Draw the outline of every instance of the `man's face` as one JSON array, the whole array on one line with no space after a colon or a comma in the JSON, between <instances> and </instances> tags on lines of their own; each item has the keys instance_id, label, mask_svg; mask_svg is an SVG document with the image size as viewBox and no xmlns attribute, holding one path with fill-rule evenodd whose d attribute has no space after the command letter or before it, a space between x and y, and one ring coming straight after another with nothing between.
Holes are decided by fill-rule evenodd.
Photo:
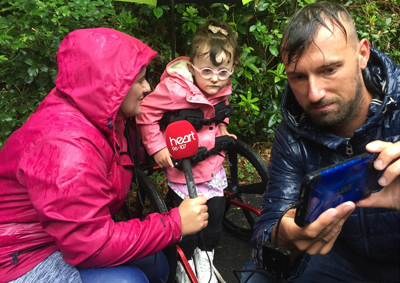
<instances>
[{"instance_id":1,"label":"man's face","mask_svg":"<svg viewBox=\"0 0 400 283\"><path fill-rule=\"evenodd\" d=\"M313 120L318 125L324 127L343 127L349 122L359 119L364 119L359 115L368 106L369 102L362 78L361 70L365 68L367 60L365 60L364 52L359 50L365 49L365 42L358 43L350 38L346 41L345 36L339 28L332 24L330 29L333 29L333 35L326 27L321 27L318 31L315 38L315 44L311 43L304 51L297 63L292 62L285 67L290 85L298 102L304 110ZM346 26L347 31L351 30Z\"/></svg>"}]
</instances>

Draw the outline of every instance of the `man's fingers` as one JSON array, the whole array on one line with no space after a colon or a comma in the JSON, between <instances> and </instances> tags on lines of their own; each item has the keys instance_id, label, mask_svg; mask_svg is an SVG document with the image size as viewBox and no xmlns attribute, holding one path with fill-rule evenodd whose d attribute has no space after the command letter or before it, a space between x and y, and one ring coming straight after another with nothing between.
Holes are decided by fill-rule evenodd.
<instances>
[{"instance_id":1,"label":"man's fingers","mask_svg":"<svg viewBox=\"0 0 400 283\"><path fill-rule=\"evenodd\" d=\"M340 232L345 221L353 211L355 207L354 203L350 202L346 202L333 209L329 209L322 214L320 216L317 220L309 225L310 229L307 233L310 238L307 243L303 240L303 249L299 247L300 249L305 251L311 255L320 254L325 254L329 252L337 238Z\"/></svg>"},{"instance_id":2,"label":"man's fingers","mask_svg":"<svg viewBox=\"0 0 400 283\"><path fill-rule=\"evenodd\" d=\"M392 209L396 210L400 210L400 175L389 185L381 189L381 191L372 194L367 198L359 201L355 204L360 207L375 207Z\"/></svg>"},{"instance_id":3,"label":"man's fingers","mask_svg":"<svg viewBox=\"0 0 400 283\"><path fill-rule=\"evenodd\" d=\"M384 187L385 186L386 186L393 182L393 180L399 176L400 174L400 161L398 158L397 160L391 163L385 170L383 174L379 180L378 181L379 184Z\"/></svg>"},{"instance_id":4,"label":"man's fingers","mask_svg":"<svg viewBox=\"0 0 400 283\"><path fill-rule=\"evenodd\" d=\"M380 153L374 164L374 167L378 170L382 170L387 167L387 166L400 158L400 142L394 143L379 141L375 141L368 144L367 143L366 149L370 152L376 153L380 152Z\"/></svg>"},{"instance_id":5,"label":"man's fingers","mask_svg":"<svg viewBox=\"0 0 400 283\"><path fill-rule=\"evenodd\" d=\"M383 190L380 191L372 194L367 198L356 202L356 206L361 207L381 207L382 203L385 199L385 195L383 192Z\"/></svg>"},{"instance_id":6,"label":"man's fingers","mask_svg":"<svg viewBox=\"0 0 400 283\"><path fill-rule=\"evenodd\" d=\"M366 146L367 151L374 153L380 152L392 144L393 143L381 141L374 141L366 145Z\"/></svg>"}]
</instances>

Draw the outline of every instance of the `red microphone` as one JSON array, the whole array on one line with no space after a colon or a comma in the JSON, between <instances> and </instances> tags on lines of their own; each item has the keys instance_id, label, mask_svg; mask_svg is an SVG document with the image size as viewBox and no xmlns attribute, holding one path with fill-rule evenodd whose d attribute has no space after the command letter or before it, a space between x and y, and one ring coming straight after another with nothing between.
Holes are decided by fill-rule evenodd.
<instances>
[{"instance_id":1,"label":"red microphone","mask_svg":"<svg viewBox=\"0 0 400 283\"><path fill-rule=\"evenodd\" d=\"M174 159L182 159L182 164L190 199L191 198L197 198L197 193L195 185L190 161L190 157L198 153L198 136L193 126L186 120L181 121L173 122L167 126L165 134L167 147L170 153Z\"/></svg>"}]
</instances>

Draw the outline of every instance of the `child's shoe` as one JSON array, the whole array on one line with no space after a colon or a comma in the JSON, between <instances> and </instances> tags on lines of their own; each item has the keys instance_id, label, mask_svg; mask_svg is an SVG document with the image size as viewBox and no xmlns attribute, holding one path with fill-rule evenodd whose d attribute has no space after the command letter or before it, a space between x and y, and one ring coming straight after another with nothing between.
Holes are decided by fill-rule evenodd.
<instances>
[{"instance_id":1,"label":"child's shoe","mask_svg":"<svg viewBox=\"0 0 400 283\"><path fill-rule=\"evenodd\" d=\"M196 248L194 254L194 264L195 262L196 271L199 283L218 283L218 281L214 273L212 264L214 256L213 257L214 251L210 252L202 251L198 248ZM210 281L210 277L211 275L211 279Z\"/></svg>"},{"instance_id":2,"label":"child's shoe","mask_svg":"<svg viewBox=\"0 0 400 283\"><path fill-rule=\"evenodd\" d=\"M174 280L178 283L191 283L190 277L189 276L183 264L179 261L177 263L176 280ZM196 274L194 264L193 259L189 259L188 262L192 269L195 274Z\"/></svg>"}]
</instances>

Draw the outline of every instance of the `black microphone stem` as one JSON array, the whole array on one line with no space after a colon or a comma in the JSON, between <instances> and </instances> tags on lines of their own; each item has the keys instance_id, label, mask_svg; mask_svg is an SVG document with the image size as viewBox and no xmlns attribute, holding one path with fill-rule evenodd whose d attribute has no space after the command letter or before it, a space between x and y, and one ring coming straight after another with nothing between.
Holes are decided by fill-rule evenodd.
<instances>
[{"instance_id":1,"label":"black microphone stem","mask_svg":"<svg viewBox=\"0 0 400 283\"><path fill-rule=\"evenodd\" d=\"M182 164L185 177L189 195L190 198L192 199L197 197L197 193L194 181L192 170L191 163L189 158L183 158L182 160Z\"/></svg>"}]
</instances>

